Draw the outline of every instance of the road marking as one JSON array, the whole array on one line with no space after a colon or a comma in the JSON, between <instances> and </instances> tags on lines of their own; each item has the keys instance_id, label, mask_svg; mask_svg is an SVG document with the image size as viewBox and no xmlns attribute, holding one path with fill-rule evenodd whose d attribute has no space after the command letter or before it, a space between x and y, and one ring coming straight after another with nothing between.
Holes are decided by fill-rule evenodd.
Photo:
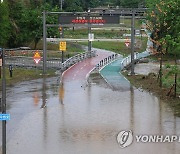
<instances>
[{"instance_id":1,"label":"road marking","mask_svg":"<svg viewBox=\"0 0 180 154\"><path fill-rule=\"evenodd\" d=\"M87 64L84 64L85 67Z\"/></svg>"},{"instance_id":2,"label":"road marking","mask_svg":"<svg viewBox=\"0 0 180 154\"><path fill-rule=\"evenodd\" d=\"M84 67L81 67L81 71L83 68Z\"/></svg>"}]
</instances>

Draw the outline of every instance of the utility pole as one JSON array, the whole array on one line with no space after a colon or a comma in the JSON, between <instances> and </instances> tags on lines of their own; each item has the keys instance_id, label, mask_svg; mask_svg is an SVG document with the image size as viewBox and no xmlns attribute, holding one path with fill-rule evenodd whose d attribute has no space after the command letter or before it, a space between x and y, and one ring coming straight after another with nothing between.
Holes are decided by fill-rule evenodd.
<instances>
[{"instance_id":1,"label":"utility pole","mask_svg":"<svg viewBox=\"0 0 180 154\"><path fill-rule=\"evenodd\" d=\"M90 33L91 33L91 29L90 16L90 10L88 11L89 13L88 14L89 18L88 27L88 38ZM88 51L90 52L91 51L92 43L89 39L88 41Z\"/></svg>"},{"instance_id":2,"label":"utility pole","mask_svg":"<svg viewBox=\"0 0 180 154\"><path fill-rule=\"evenodd\" d=\"M132 12L131 27L131 75L132 75L136 74L134 72L134 50L135 36L135 11L133 8Z\"/></svg>"},{"instance_id":3,"label":"utility pole","mask_svg":"<svg viewBox=\"0 0 180 154\"><path fill-rule=\"evenodd\" d=\"M2 114L6 114L6 85L5 70L5 49L3 49L2 52L2 69L3 67L2 74ZM3 120L2 123L2 154L6 154L6 120Z\"/></svg>"},{"instance_id":4,"label":"utility pole","mask_svg":"<svg viewBox=\"0 0 180 154\"><path fill-rule=\"evenodd\" d=\"M46 74L46 69L47 55L47 46L46 39L47 35L46 22L46 13L47 12L43 11L43 74Z\"/></svg>"},{"instance_id":5,"label":"utility pole","mask_svg":"<svg viewBox=\"0 0 180 154\"><path fill-rule=\"evenodd\" d=\"M88 51L91 51L92 45L92 43L89 39L88 41ZM88 37L91 32L91 24L89 22L88 27Z\"/></svg>"}]
</instances>

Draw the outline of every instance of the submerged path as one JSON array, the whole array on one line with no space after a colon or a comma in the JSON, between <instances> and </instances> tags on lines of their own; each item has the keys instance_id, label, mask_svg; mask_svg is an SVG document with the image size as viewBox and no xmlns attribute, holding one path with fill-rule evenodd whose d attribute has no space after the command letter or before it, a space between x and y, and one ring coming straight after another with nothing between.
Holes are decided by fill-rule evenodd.
<instances>
[{"instance_id":1,"label":"submerged path","mask_svg":"<svg viewBox=\"0 0 180 154\"><path fill-rule=\"evenodd\" d=\"M154 96L145 91L143 92L130 86L129 91L114 91L105 85L93 84L86 87L81 87L86 81L86 75L100 59L107 55L104 52L97 51L98 56L85 61L83 61L71 67L64 73L61 86L60 87L56 77L47 79L41 79L23 82L7 89L7 113L11 113L11 120L7 122L7 154L120 154L150 154L154 153L163 154L179 154L180 147L178 142L168 143L137 143L135 140L129 147L122 149L117 142L117 134L123 130L132 130L134 135L144 135L154 134L163 135L180 134L180 118L174 116L173 112L170 107Z\"/></svg>"}]
</instances>

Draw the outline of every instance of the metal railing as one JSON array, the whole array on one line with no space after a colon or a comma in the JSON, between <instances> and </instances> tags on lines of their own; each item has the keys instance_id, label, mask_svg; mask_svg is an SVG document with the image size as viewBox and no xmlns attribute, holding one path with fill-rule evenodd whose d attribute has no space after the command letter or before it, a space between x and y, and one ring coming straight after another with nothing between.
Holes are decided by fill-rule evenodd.
<instances>
[{"instance_id":1,"label":"metal railing","mask_svg":"<svg viewBox=\"0 0 180 154\"><path fill-rule=\"evenodd\" d=\"M104 66L110 63L119 57L118 54L113 54L101 60L91 71L92 72L96 70L99 70Z\"/></svg>"},{"instance_id":2,"label":"metal railing","mask_svg":"<svg viewBox=\"0 0 180 154\"><path fill-rule=\"evenodd\" d=\"M79 54L76 55L68 59L63 63L61 62L61 58L48 58L46 62L48 68L60 69L62 71L66 70L68 68L74 64L87 58L89 58L95 56L95 51L90 51L92 52L86 52ZM9 56L7 57L6 58L6 65L11 65L19 67L31 67L42 68L43 66L43 62L42 58L41 61L37 64L35 64L33 57L19 56Z\"/></svg>"},{"instance_id":3,"label":"metal railing","mask_svg":"<svg viewBox=\"0 0 180 154\"><path fill-rule=\"evenodd\" d=\"M86 52L79 54L78 54L68 59L63 63L62 64L60 68L61 71L65 71L65 70L76 63L88 58L94 57L95 55L95 51L88 51L90 52Z\"/></svg>"},{"instance_id":4,"label":"metal railing","mask_svg":"<svg viewBox=\"0 0 180 154\"><path fill-rule=\"evenodd\" d=\"M134 56L134 61L136 61L142 58L144 58L152 54L151 51L152 46L153 48L153 44L152 41L150 39L150 34L147 30L146 28L145 31L148 36L147 47L145 51L141 53L135 53ZM122 69L125 67L130 65L131 63L131 55L129 55L129 56L123 59L121 63L122 67Z\"/></svg>"},{"instance_id":5,"label":"metal railing","mask_svg":"<svg viewBox=\"0 0 180 154\"><path fill-rule=\"evenodd\" d=\"M10 56L12 57L8 57L4 58L6 59L6 65L12 65L18 67L35 67L40 68L44 65L43 64L42 60L37 64L36 65L32 57L20 56ZM47 68L52 68L59 69L61 66L62 65L61 60L60 58L50 58L48 59L47 60Z\"/></svg>"}]
</instances>

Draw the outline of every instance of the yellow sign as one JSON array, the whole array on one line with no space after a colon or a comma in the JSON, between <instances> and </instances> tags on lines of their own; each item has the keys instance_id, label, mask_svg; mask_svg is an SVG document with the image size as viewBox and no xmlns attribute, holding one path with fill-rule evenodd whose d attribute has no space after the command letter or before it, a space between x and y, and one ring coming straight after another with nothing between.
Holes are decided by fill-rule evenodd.
<instances>
[{"instance_id":1,"label":"yellow sign","mask_svg":"<svg viewBox=\"0 0 180 154\"><path fill-rule=\"evenodd\" d=\"M36 59L37 57L37 59L40 58L41 58L41 57L38 51L36 51L33 57Z\"/></svg>"},{"instance_id":2,"label":"yellow sign","mask_svg":"<svg viewBox=\"0 0 180 154\"><path fill-rule=\"evenodd\" d=\"M66 51L66 42L60 42L59 45L59 50L62 51Z\"/></svg>"},{"instance_id":3,"label":"yellow sign","mask_svg":"<svg viewBox=\"0 0 180 154\"><path fill-rule=\"evenodd\" d=\"M40 61L41 59L40 53L37 51L36 51L33 57L34 60L37 65Z\"/></svg>"}]
</instances>

